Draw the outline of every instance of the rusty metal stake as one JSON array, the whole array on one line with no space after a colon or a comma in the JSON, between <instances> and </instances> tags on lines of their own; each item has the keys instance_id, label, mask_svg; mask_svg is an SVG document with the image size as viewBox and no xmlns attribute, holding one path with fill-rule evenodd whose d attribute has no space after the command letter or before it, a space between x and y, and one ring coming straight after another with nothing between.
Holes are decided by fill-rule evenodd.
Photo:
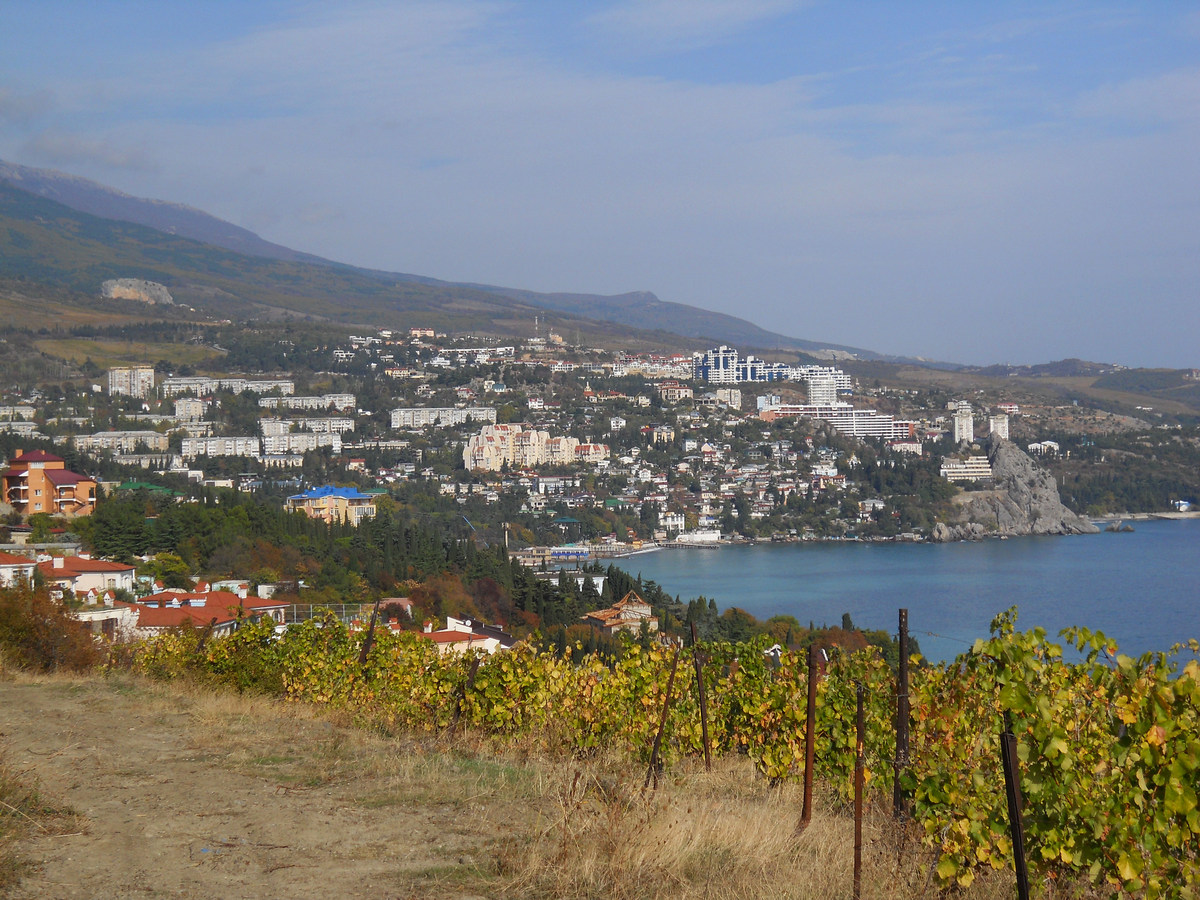
<instances>
[{"instance_id":1,"label":"rusty metal stake","mask_svg":"<svg viewBox=\"0 0 1200 900\"><path fill-rule=\"evenodd\" d=\"M453 734L459 721L465 705L466 695L469 690L473 688L475 677L482 660L482 656L475 656L471 662L466 680L459 688L457 703L450 727L449 732Z\"/></svg>"},{"instance_id":2,"label":"rusty metal stake","mask_svg":"<svg viewBox=\"0 0 1200 900\"><path fill-rule=\"evenodd\" d=\"M1022 799L1020 790L1016 738L1013 732L1010 713L1005 712L1005 729L1001 735L1001 752L1004 775L1018 895L1019 900L1030 900L1029 883L1024 844L1024 833L1022 815Z\"/></svg>"},{"instance_id":3,"label":"rusty metal stake","mask_svg":"<svg viewBox=\"0 0 1200 900\"><path fill-rule=\"evenodd\" d=\"M800 829L805 828L811 820L812 812L813 774L815 755L815 729L817 674L815 645L809 645L808 652L807 695L805 730L805 762L803 803Z\"/></svg>"},{"instance_id":4,"label":"rusty metal stake","mask_svg":"<svg viewBox=\"0 0 1200 900\"><path fill-rule=\"evenodd\" d=\"M368 629L359 656L359 663L360 667L365 668L367 661L369 652L373 644L375 630L380 604L382 598L377 598L374 605L372 614Z\"/></svg>"},{"instance_id":5,"label":"rusty metal stake","mask_svg":"<svg viewBox=\"0 0 1200 900\"><path fill-rule=\"evenodd\" d=\"M653 780L655 789L658 787L659 759L661 744L672 700L673 685L675 678L679 657L680 648L676 646L671 669L668 680L659 726L652 749L652 754L643 788L643 792L648 788Z\"/></svg>"},{"instance_id":6,"label":"rusty metal stake","mask_svg":"<svg viewBox=\"0 0 1200 900\"><path fill-rule=\"evenodd\" d=\"M894 764L893 814L898 821L903 821L907 815L907 803L901 783L902 777L907 771L909 762L909 735L910 715L908 610L903 608L899 610L899 663L897 683L896 718L895 730L896 738L896 754Z\"/></svg>"}]
</instances>

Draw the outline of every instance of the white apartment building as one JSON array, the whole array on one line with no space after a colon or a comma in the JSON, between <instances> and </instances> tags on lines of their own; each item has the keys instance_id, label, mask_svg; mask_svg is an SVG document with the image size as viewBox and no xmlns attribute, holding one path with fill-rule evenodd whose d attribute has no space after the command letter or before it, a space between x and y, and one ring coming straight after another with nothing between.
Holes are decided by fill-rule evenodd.
<instances>
[{"instance_id":1,"label":"white apartment building","mask_svg":"<svg viewBox=\"0 0 1200 900\"><path fill-rule=\"evenodd\" d=\"M140 366L118 367L108 370L108 394L113 395L124 395L142 398L149 396L154 390L154 380L155 374L152 366Z\"/></svg>"},{"instance_id":2,"label":"white apartment building","mask_svg":"<svg viewBox=\"0 0 1200 900\"><path fill-rule=\"evenodd\" d=\"M212 437L184 438L182 442L181 455L186 459L202 456L235 456L258 457L261 452L261 442L257 436L229 436L227 437Z\"/></svg>"},{"instance_id":3,"label":"white apartment building","mask_svg":"<svg viewBox=\"0 0 1200 900\"><path fill-rule=\"evenodd\" d=\"M722 403L731 408L740 410L742 405L742 393L740 389L734 388L719 388L714 392L718 402Z\"/></svg>"},{"instance_id":4,"label":"white apartment building","mask_svg":"<svg viewBox=\"0 0 1200 900\"><path fill-rule=\"evenodd\" d=\"M989 433L1005 440L1009 440L1009 418L1007 414L998 414L989 417Z\"/></svg>"},{"instance_id":5,"label":"white apartment building","mask_svg":"<svg viewBox=\"0 0 1200 900\"><path fill-rule=\"evenodd\" d=\"M295 432L269 435L264 435L262 439L262 454L269 455L301 454L321 448L328 447L335 453L340 453L342 448L341 435L336 433Z\"/></svg>"},{"instance_id":6,"label":"white apartment building","mask_svg":"<svg viewBox=\"0 0 1200 900\"><path fill-rule=\"evenodd\" d=\"M356 430L353 419L342 417L315 417L298 419L295 423L297 427L306 430L316 433L335 433L340 434Z\"/></svg>"},{"instance_id":7,"label":"white apartment building","mask_svg":"<svg viewBox=\"0 0 1200 900\"><path fill-rule=\"evenodd\" d=\"M269 393L277 390L284 395L294 394L294 382L289 379L260 379L254 380L242 378L218 378L203 376L174 376L165 379L160 387L164 397L172 397L191 393L200 396L222 390L238 393L248 390L257 393Z\"/></svg>"},{"instance_id":8,"label":"white apartment building","mask_svg":"<svg viewBox=\"0 0 1200 900\"><path fill-rule=\"evenodd\" d=\"M581 443L573 437L551 437L549 433L521 424L496 424L485 426L478 435L473 435L464 446L463 455L465 467L472 470L498 471L506 464L514 469L548 464L565 465L579 462L594 463L608 458L610 451L606 444Z\"/></svg>"},{"instance_id":9,"label":"white apartment building","mask_svg":"<svg viewBox=\"0 0 1200 900\"><path fill-rule=\"evenodd\" d=\"M260 421L260 427L263 435L281 435L291 433L294 429L323 434L342 434L349 431L353 431L355 426L352 419L341 417L321 417L317 418L283 419L273 418L265 418Z\"/></svg>"},{"instance_id":10,"label":"white apartment building","mask_svg":"<svg viewBox=\"0 0 1200 900\"><path fill-rule=\"evenodd\" d=\"M290 433L292 425L292 420L279 419L275 418L265 418L259 420L259 426L263 436L276 436Z\"/></svg>"},{"instance_id":11,"label":"white apartment building","mask_svg":"<svg viewBox=\"0 0 1200 900\"><path fill-rule=\"evenodd\" d=\"M788 372L788 380L801 381L806 381L812 378L823 379L833 379L837 392L853 392L853 381L851 377L839 368L828 366L814 365L790 366Z\"/></svg>"},{"instance_id":12,"label":"white apartment building","mask_svg":"<svg viewBox=\"0 0 1200 900\"><path fill-rule=\"evenodd\" d=\"M203 400L191 397L180 397L174 401L175 415L177 419L188 421L194 421L202 419L206 414L210 404Z\"/></svg>"},{"instance_id":13,"label":"white apartment building","mask_svg":"<svg viewBox=\"0 0 1200 900\"><path fill-rule=\"evenodd\" d=\"M953 418L953 440L957 444L974 442L974 433L973 412L970 404L965 401L960 401L956 406Z\"/></svg>"},{"instance_id":14,"label":"white apartment building","mask_svg":"<svg viewBox=\"0 0 1200 900\"><path fill-rule=\"evenodd\" d=\"M391 428L396 429L418 429L428 427L449 427L474 422L494 423L496 419L496 409L488 407L452 407L450 408L399 408L391 411Z\"/></svg>"},{"instance_id":15,"label":"white apartment building","mask_svg":"<svg viewBox=\"0 0 1200 900\"><path fill-rule=\"evenodd\" d=\"M354 410L356 406L356 399L354 394L333 393L316 396L299 396L265 397L259 399L260 407L269 408L315 410L323 410L331 408L341 411ZM289 394L292 392L283 392Z\"/></svg>"},{"instance_id":16,"label":"white apartment building","mask_svg":"<svg viewBox=\"0 0 1200 900\"><path fill-rule=\"evenodd\" d=\"M143 444L151 452L162 452L168 449L168 435L153 431L112 431L108 432L98 432L92 435L81 435L74 438L77 449L88 451L109 451L115 453L130 454L136 451L139 444Z\"/></svg>"},{"instance_id":17,"label":"white apartment building","mask_svg":"<svg viewBox=\"0 0 1200 900\"><path fill-rule=\"evenodd\" d=\"M808 401L810 405L831 405L838 402L839 391L838 380L834 375L812 375L805 378L808 394Z\"/></svg>"}]
</instances>

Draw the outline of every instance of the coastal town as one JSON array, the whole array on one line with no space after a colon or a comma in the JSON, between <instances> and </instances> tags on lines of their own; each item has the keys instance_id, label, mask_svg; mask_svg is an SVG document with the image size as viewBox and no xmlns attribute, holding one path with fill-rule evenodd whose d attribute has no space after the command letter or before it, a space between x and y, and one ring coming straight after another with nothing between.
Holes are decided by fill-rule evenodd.
<instances>
[{"instance_id":1,"label":"coastal town","mask_svg":"<svg viewBox=\"0 0 1200 900\"><path fill-rule=\"evenodd\" d=\"M860 535L920 539L932 523L913 508L896 481L923 482L925 502L945 497L947 485L987 482L992 472L981 443L990 436L1023 440L1028 453L1050 458L1064 454L1061 440L1024 440L1044 433L1054 408L1025 406L1004 398L968 398L860 385L836 365L768 363L724 345L699 354L625 354L569 346L554 332L516 347L449 337L423 327L402 335L385 330L310 349L331 365L302 378L272 372L207 375L173 373L165 363L112 367L88 387L70 392L37 389L6 399L0 409L0 433L17 441L50 441L72 459L103 461L124 471L217 489L259 490L266 484L323 488L318 476L362 489L313 505L298 490L287 502L314 515L358 518L371 509L371 492L423 480L463 505L480 501L525 515L534 531L578 538L708 541L716 536L822 538ZM109 492L122 485L98 475L31 489L19 464L4 475L3 501L19 514L86 515L96 501L99 483Z\"/></svg>"},{"instance_id":2,"label":"coastal town","mask_svg":"<svg viewBox=\"0 0 1200 900\"><path fill-rule=\"evenodd\" d=\"M207 374L163 362L112 366L80 384L45 385L6 397L0 409L0 437L11 449L1 478L3 582L35 575L88 607L114 609L114 599L139 601L121 616L98 614L97 631L143 635L191 621L232 628L235 608L285 623L287 604L271 602L277 591L302 601L304 579L193 565L169 586L131 552L96 560L72 533L103 504L143 496L158 504L219 503L226 491L333 528L356 529L386 511L422 509L458 538L497 548L529 570L594 569L631 554L677 547L710 548L746 541L879 540L916 542L1019 533L1067 533L1092 526L1059 505L1054 479L1040 475L1043 507L1005 510L994 500L1001 477L1030 483L1037 465L1086 451L1086 432L1059 434L1046 426L1065 411L1004 396L960 396L862 383L831 360L765 361L724 345L693 353L615 352L573 345L536 323L527 342L512 344L438 333L430 328L318 337L312 330L264 330L252 350L272 364L221 372L238 347L210 357ZM658 624L659 616L633 591L604 595L602 577L576 619L607 634ZM1191 498L1180 497L1172 511L1187 512ZM601 597L614 604L604 619Z\"/></svg>"}]
</instances>

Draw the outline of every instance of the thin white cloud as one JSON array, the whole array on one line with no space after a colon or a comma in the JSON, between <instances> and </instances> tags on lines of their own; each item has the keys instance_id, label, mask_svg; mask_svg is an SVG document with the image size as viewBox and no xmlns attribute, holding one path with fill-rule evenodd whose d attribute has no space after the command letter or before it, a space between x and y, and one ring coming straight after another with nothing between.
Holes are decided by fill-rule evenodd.
<instances>
[{"instance_id":1,"label":"thin white cloud","mask_svg":"<svg viewBox=\"0 0 1200 900\"><path fill-rule=\"evenodd\" d=\"M1188 68L1150 77L1133 79L1120 84L1108 85L1093 91L1082 98L1076 106L1077 114L1084 117L1109 118L1142 123L1200 123L1200 68Z\"/></svg>"},{"instance_id":2,"label":"thin white cloud","mask_svg":"<svg viewBox=\"0 0 1200 900\"><path fill-rule=\"evenodd\" d=\"M0 123L7 123L15 125L26 125L43 116L53 108L54 102L50 92L43 90L28 92L0 84Z\"/></svg>"},{"instance_id":3,"label":"thin white cloud","mask_svg":"<svg viewBox=\"0 0 1200 900\"><path fill-rule=\"evenodd\" d=\"M56 130L48 130L40 133L25 142L22 148L22 155L42 163L54 165L96 165L108 169L119 169L143 172L153 172L159 167L144 150L128 145L121 145L105 140L88 138Z\"/></svg>"},{"instance_id":4,"label":"thin white cloud","mask_svg":"<svg viewBox=\"0 0 1200 900\"><path fill-rule=\"evenodd\" d=\"M587 18L587 24L600 32L626 44L633 44L649 49L675 51L719 44L747 27L793 12L808 4L794 0L626 0Z\"/></svg>"}]
</instances>

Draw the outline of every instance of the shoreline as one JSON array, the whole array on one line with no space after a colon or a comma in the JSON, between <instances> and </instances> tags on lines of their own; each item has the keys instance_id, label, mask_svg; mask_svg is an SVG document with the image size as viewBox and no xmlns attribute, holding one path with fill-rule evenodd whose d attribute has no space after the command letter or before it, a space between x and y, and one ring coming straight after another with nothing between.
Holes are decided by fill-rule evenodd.
<instances>
[{"instance_id":1,"label":"shoreline","mask_svg":"<svg viewBox=\"0 0 1200 900\"><path fill-rule=\"evenodd\" d=\"M717 550L730 547L789 544L848 543L860 543L937 544L926 535L906 534L897 536L837 537L819 537L781 536L727 539L699 542L678 541L648 542L637 549L607 546L601 553L591 552L587 561L619 560L667 550ZM1200 519L1200 510L1184 512L1160 512L1088 517L1088 521L1100 528L1100 533L1111 533L1104 527L1116 523L1143 521L1181 521ZM991 533L974 538L962 538L949 543L976 542L990 540L1004 540L1021 537L1063 537L1080 535L1027 535Z\"/></svg>"}]
</instances>

